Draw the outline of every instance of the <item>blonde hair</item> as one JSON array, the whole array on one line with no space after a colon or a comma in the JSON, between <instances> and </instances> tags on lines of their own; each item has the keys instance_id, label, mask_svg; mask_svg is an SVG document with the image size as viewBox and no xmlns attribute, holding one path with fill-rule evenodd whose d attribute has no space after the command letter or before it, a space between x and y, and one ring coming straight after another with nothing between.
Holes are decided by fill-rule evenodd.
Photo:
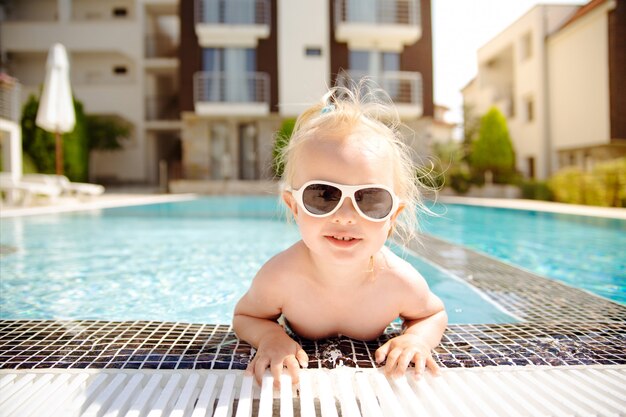
<instances>
[{"instance_id":1,"label":"blonde hair","mask_svg":"<svg viewBox=\"0 0 626 417\"><path fill-rule=\"evenodd\" d=\"M402 201L404 209L397 218L393 227L393 234L406 244L417 234L417 215L421 212L432 213L422 202L420 189L430 189L421 182L428 175L421 172L414 162L413 149L406 144L400 131L401 125L398 114L389 97L383 90L373 88L364 80L349 87L334 87L323 96L320 102L310 107L298 117L289 143L283 148L279 157L284 166L282 185L283 190L291 186L297 167L296 161L303 144L320 136L320 132L351 132L358 129L372 131L374 137L384 139L388 147L393 169L394 191Z\"/></svg>"}]
</instances>

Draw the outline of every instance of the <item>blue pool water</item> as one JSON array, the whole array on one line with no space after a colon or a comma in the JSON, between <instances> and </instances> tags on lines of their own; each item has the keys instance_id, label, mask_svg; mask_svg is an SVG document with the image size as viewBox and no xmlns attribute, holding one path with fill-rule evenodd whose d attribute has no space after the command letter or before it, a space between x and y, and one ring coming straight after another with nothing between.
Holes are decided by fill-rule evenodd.
<instances>
[{"instance_id":1,"label":"blue pool water","mask_svg":"<svg viewBox=\"0 0 626 417\"><path fill-rule=\"evenodd\" d=\"M555 279L621 303L626 303L626 220L531 211L461 205L448 205L433 208L439 217L423 216L420 228L428 233L451 242L460 244L543 276Z\"/></svg>"},{"instance_id":2,"label":"blue pool water","mask_svg":"<svg viewBox=\"0 0 626 417\"><path fill-rule=\"evenodd\" d=\"M214 323L229 323L235 303L247 289L255 273L268 258L299 240L295 225L286 223L281 217L275 198L221 197L206 198L185 202L107 209L98 211L4 219L0 223L0 242L4 248L0 261L0 319L54 319L153 320ZM516 321L468 286L427 263L423 259L399 252L425 276L432 290L444 300L452 323L498 323Z\"/></svg>"}]
</instances>

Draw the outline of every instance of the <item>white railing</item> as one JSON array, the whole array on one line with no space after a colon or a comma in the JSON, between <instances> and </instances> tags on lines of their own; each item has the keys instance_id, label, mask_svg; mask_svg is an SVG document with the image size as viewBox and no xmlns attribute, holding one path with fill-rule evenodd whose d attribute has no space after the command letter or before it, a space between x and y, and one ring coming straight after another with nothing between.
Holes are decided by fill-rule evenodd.
<instances>
[{"instance_id":1,"label":"white railing","mask_svg":"<svg viewBox=\"0 0 626 417\"><path fill-rule=\"evenodd\" d=\"M380 89L384 90L395 104L406 104L423 105L422 84L422 78L420 73L416 72L395 71L383 72L382 74L374 75L361 71L344 71L337 78L336 85L347 87L352 87L358 83L367 88Z\"/></svg>"},{"instance_id":2,"label":"white railing","mask_svg":"<svg viewBox=\"0 0 626 417\"><path fill-rule=\"evenodd\" d=\"M19 122L20 118L20 84L17 82L9 81L5 81L0 77L0 119L6 119L15 122Z\"/></svg>"},{"instance_id":3,"label":"white railing","mask_svg":"<svg viewBox=\"0 0 626 417\"><path fill-rule=\"evenodd\" d=\"M194 74L194 102L200 102L223 103L265 103L269 105L270 101L270 82L268 73L255 72L251 72L243 74L234 74L222 72L217 73L213 72L198 72Z\"/></svg>"},{"instance_id":4,"label":"white railing","mask_svg":"<svg viewBox=\"0 0 626 417\"><path fill-rule=\"evenodd\" d=\"M416 0L335 0L335 24L346 23L368 23L372 24L417 25L420 23L421 19L419 2Z\"/></svg>"},{"instance_id":5,"label":"white railing","mask_svg":"<svg viewBox=\"0 0 626 417\"><path fill-rule=\"evenodd\" d=\"M269 25L271 18L271 9L269 0L196 0L195 5L195 19L196 23L212 24L239 25Z\"/></svg>"}]
</instances>

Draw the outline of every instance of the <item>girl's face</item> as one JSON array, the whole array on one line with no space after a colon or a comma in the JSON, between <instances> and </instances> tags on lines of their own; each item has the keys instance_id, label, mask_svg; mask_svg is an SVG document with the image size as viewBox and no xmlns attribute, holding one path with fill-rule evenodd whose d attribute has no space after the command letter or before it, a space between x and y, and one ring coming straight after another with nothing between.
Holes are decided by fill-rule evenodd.
<instances>
[{"instance_id":1,"label":"girl's face","mask_svg":"<svg viewBox=\"0 0 626 417\"><path fill-rule=\"evenodd\" d=\"M291 187L298 190L304 183L313 180L321 180L346 185L381 184L393 188L393 166L385 140L362 132L353 132L342 138L326 137L309 139L301 148L296 158L295 173ZM311 251L325 261L340 264L368 262L370 257L379 251L386 241L393 223L401 210L402 206L387 220L380 222L370 221L360 216L350 199L345 199L339 209L330 216L318 218L309 215L297 204L292 194L286 190L282 196L293 214L304 242Z\"/></svg>"}]
</instances>

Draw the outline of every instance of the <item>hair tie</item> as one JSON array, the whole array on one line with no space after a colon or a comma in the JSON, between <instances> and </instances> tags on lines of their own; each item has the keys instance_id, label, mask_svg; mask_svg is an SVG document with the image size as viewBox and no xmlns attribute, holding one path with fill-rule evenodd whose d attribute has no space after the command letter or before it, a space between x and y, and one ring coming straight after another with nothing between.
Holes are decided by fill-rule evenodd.
<instances>
[{"instance_id":1,"label":"hair tie","mask_svg":"<svg viewBox=\"0 0 626 417\"><path fill-rule=\"evenodd\" d=\"M323 114L325 114L335 110L335 108L334 104L329 104L322 108L320 113Z\"/></svg>"}]
</instances>

